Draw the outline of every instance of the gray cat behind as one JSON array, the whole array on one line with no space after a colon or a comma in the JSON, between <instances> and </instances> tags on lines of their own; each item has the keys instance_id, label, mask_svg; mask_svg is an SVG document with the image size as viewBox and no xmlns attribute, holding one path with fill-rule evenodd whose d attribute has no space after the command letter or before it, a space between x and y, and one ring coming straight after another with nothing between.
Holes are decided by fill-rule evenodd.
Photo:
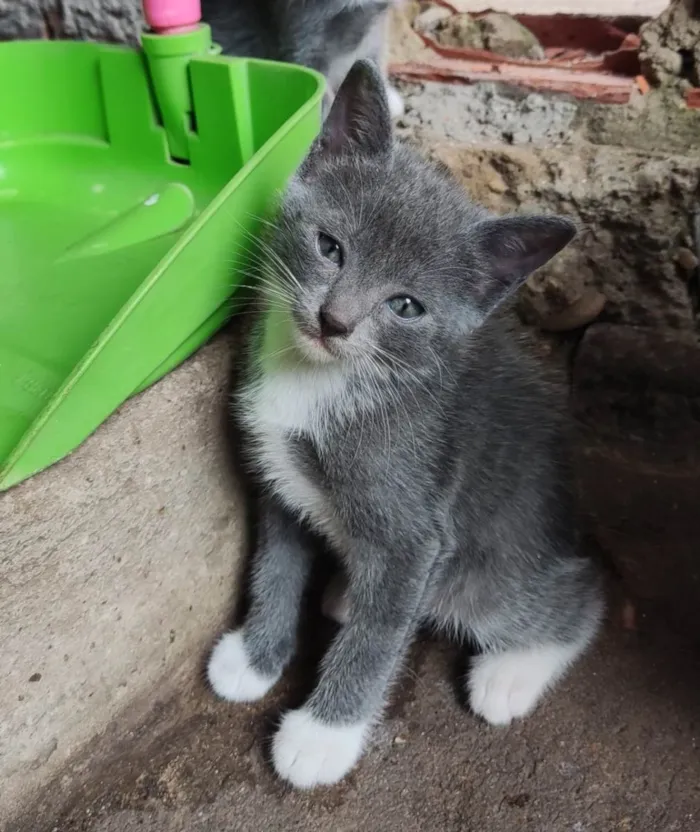
<instances>
[{"instance_id":1,"label":"gray cat behind","mask_svg":"<svg viewBox=\"0 0 700 832\"><path fill-rule=\"evenodd\" d=\"M373 60L381 66L384 62L389 8L401 0L202 0L203 19L211 25L215 41L221 44L226 54L283 61L307 66L324 74L329 84L325 103L327 108L348 71L356 60L364 58ZM386 86L392 115L398 115L404 110L401 98L392 87Z\"/></svg>"},{"instance_id":2,"label":"gray cat behind","mask_svg":"<svg viewBox=\"0 0 700 832\"><path fill-rule=\"evenodd\" d=\"M252 467L264 487L259 538L252 569L251 608L242 628L222 636L209 659L208 676L215 693L230 701L251 701L263 696L279 678L294 652L302 595L310 570L309 536L322 535L340 559L346 587L327 602L344 623L322 663L318 684L303 708L286 713L273 740L273 763L279 775L301 789L340 780L360 757L417 628L426 621L480 650L464 682L472 710L491 724L505 724L530 712L596 635L603 608L599 577L591 561L576 554L572 499L565 449L565 422L558 394L494 313L506 297L573 238L575 226L561 217L494 217L469 202L450 174L394 141L382 79L370 63L354 65L337 96L322 133L288 189L269 241L262 289L268 307L259 324L237 410Z\"/></svg>"}]
</instances>

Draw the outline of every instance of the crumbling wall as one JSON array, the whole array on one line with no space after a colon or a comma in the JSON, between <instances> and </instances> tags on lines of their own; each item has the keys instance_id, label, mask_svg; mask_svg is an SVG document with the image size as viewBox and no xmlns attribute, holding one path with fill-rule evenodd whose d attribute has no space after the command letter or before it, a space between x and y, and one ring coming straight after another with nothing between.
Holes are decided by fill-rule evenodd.
<instances>
[{"instance_id":1,"label":"crumbling wall","mask_svg":"<svg viewBox=\"0 0 700 832\"><path fill-rule=\"evenodd\" d=\"M135 42L141 27L141 0L0 0L0 40L9 40L23 38L78 38L117 42Z\"/></svg>"},{"instance_id":2,"label":"crumbling wall","mask_svg":"<svg viewBox=\"0 0 700 832\"><path fill-rule=\"evenodd\" d=\"M694 0L674 0L669 7L655 19L645 24L640 31L641 40L640 61L644 73L649 80L659 85L669 85L676 86L682 91L692 86L700 86L700 5Z\"/></svg>"}]
</instances>

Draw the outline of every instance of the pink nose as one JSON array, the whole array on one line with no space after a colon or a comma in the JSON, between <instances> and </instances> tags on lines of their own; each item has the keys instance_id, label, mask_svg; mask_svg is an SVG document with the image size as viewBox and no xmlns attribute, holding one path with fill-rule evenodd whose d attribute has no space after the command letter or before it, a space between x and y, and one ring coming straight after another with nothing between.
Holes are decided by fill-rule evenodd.
<instances>
[{"instance_id":1,"label":"pink nose","mask_svg":"<svg viewBox=\"0 0 700 832\"><path fill-rule=\"evenodd\" d=\"M341 320L326 308L322 307L319 311L319 320L321 332L321 336L325 338L339 336L348 336L352 331L352 326Z\"/></svg>"}]
</instances>

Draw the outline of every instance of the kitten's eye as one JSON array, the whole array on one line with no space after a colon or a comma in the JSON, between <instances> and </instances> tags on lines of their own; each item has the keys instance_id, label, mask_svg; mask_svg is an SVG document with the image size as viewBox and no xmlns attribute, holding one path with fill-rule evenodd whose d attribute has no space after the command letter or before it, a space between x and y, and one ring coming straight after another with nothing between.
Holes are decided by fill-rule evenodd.
<instances>
[{"instance_id":1,"label":"kitten's eye","mask_svg":"<svg viewBox=\"0 0 700 832\"><path fill-rule=\"evenodd\" d=\"M408 296L396 296L388 300L387 304L392 311L399 317L405 319L411 319L419 317L423 315L425 310L419 302Z\"/></svg>"},{"instance_id":2,"label":"kitten's eye","mask_svg":"<svg viewBox=\"0 0 700 832\"><path fill-rule=\"evenodd\" d=\"M319 252L324 258L329 260L337 266L341 267L343 263L343 253L340 244L333 238L323 232L319 232L317 240L317 247Z\"/></svg>"}]
</instances>

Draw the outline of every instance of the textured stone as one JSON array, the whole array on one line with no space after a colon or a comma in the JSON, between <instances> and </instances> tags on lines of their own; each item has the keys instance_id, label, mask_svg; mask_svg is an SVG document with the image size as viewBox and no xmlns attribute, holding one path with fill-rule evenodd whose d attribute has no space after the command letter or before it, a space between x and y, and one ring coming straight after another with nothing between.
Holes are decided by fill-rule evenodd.
<instances>
[{"instance_id":1,"label":"textured stone","mask_svg":"<svg viewBox=\"0 0 700 832\"><path fill-rule=\"evenodd\" d=\"M652 446L663 442L666 447L675 447L681 461L700 460L700 341L695 334L659 329L649 329L607 324L594 324L587 329L575 354L573 365L573 404L575 414L580 421L600 431L620 437L633 437Z\"/></svg>"},{"instance_id":2,"label":"textured stone","mask_svg":"<svg viewBox=\"0 0 700 832\"><path fill-rule=\"evenodd\" d=\"M142 28L141 0L62 0L64 35L70 38L135 43Z\"/></svg>"},{"instance_id":3,"label":"textured stone","mask_svg":"<svg viewBox=\"0 0 700 832\"><path fill-rule=\"evenodd\" d=\"M427 47L421 38L412 27L410 21L413 10L410 3L403 6L391 9L391 19L388 49L390 61L400 63L414 61L429 60L434 57L434 52Z\"/></svg>"},{"instance_id":4,"label":"textured stone","mask_svg":"<svg viewBox=\"0 0 700 832\"><path fill-rule=\"evenodd\" d=\"M539 324L543 330L551 332L565 332L578 329L589 324L598 318L605 306L606 299L604 294L593 288L587 288L582 295L569 306L542 319Z\"/></svg>"},{"instance_id":5,"label":"textured stone","mask_svg":"<svg viewBox=\"0 0 700 832\"><path fill-rule=\"evenodd\" d=\"M141 0L0 0L0 39L33 38L43 37L56 38L79 38L115 42L135 43L142 28Z\"/></svg>"},{"instance_id":6,"label":"textured stone","mask_svg":"<svg viewBox=\"0 0 700 832\"><path fill-rule=\"evenodd\" d=\"M452 16L451 12L447 7L431 4L417 15L413 20L413 26L415 30L423 34L431 35L438 26Z\"/></svg>"},{"instance_id":7,"label":"textured stone","mask_svg":"<svg viewBox=\"0 0 700 832\"><path fill-rule=\"evenodd\" d=\"M47 9L56 6L56 0L0 0L0 40L11 40L23 38L42 38L49 37L50 33L47 24Z\"/></svg>"},{"instance_id":8,"label":"textured stone","mask_svg":"<svg viewBox=\"0 0 700 832\"><path fill-rule=\"evenodd\" d=\"M668 8L655 19L643 25L640 30L640 47L639 56L642 69L647 78L654 83L661 85L674 85L681 78L695 85L700 85L700 10L695 0L672 0Z\"/></svg>"},{"instance_id":9,"label":"textured stone","mask_svg":"<svg viewBox=\"0 0 700 832\"><path fill-rule=\"evenodd\" d=\"M458 47L485 48L483 33L478 21L469 14L458 14L440 18L429 33L439 43L445 46Z\"/></svg>"},{"instance_id":10,"label":"textured stone","mask_svg":"<svg viewBox=\"0 0 700 832\"><path fill-rule=\"evenodd\" d=\"M543 59L545 56L542 48L534 34L507 13L490 12L477 19L486 48L495 53L515 58Z\"/></svg>"},{"instance_id":11,"label":"textured stone","mask_svg":"<svg viewBox=\"0 0 700 832\"><path fill-rule=\"evenodd\" d=\"M523 319L537 325L575 304L592 288L606 297L601 319L639 326L679 328L693 333L697 326L686 273L675 262L677 248L691 242L693 218L700 179L700 159L646 154L612 148L581 146L574 152L565 148L460 147L447 143L433 143L431 152L453 169L473 197L496 211L546 211L562 213L578 221L581 230L576 240L547 266L532 276L521 293L519 307ZM492 187L494 170L507 186L503 192Z\"/></svg>"}]
</instances>

